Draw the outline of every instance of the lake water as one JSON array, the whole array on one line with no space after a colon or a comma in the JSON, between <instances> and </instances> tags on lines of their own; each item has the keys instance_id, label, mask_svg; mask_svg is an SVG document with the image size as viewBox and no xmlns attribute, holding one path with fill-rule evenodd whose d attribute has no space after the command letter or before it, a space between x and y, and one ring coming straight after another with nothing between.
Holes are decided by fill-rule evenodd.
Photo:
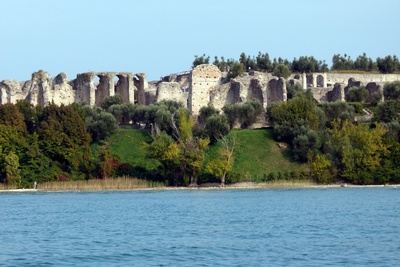
<instances>
[{"instance_id":1,"label":"lake water","mask_svg":"<svg viewBox=\"0 0 400 267\"><path fill-rule=\"evenodd\" d=\"M0 217L0 266L400 266L400 188L382 187L375 188L266 189L238 190L194 190L78 192L68 192L0 193L1 210Z\"/></svg>"}]
</instances>

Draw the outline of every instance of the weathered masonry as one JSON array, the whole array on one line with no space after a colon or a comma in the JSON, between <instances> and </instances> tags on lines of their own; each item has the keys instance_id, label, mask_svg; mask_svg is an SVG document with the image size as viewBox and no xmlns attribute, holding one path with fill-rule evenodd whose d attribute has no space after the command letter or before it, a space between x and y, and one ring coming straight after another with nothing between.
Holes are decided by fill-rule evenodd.
<instances>
[{"instance_id":1,"label":"weathered masonry","mask_svg":"<svg viewBox=\"0 0 400 267\"><path fill-rule=\"evenodd\" d=\"M31 80L22 82L18 82L13 80L5 80L0 82L0 103L15 103L19 100L26 100L35 105L45 105L52 102L56 104L86 103L92 105L99 105L105 97L112 96L116 94L120 94L124 102L145 104L145 94L144 90L147 85L146 76L142 73L116 72L90 72L78 74L76 79L68 81L65 73L61 73L53 78L49 78L49 74L43 71L39 71L32 74Z\"/></svg>"},{"instance_id":2,"label":"weathered masonry","mask_svg":"<svg viewBox=\"0 0 400 267\"><path fill-rule=\"evenodd\" d=\"M227 80L227 73L219 70L216 66L209 64L203 64L196 67L191 71L163 77L162 80L148 83L144 73L119 72L89 72L78 74L76 79L68 81L65 73L61 73L55 77L50 78L47 72L39 71L32 74L31 81L18 82L14 80L4 80L0 82L0 104L9 103L15 103L19 100L26 100L35 105L45 105L52 102L56 104L85 103L92 105L99 105L107 97L117 94L121 95L123 102L147 105L165 100L173 100L181 102L191 111L194 116L198 115L200 108L210 104L220 110L224 106L248 101L257 98L265 108L276 102L287 100L287 84L299 84L305 89L311 89L315 100L319 102L345 101L346 92L353 86L365 86L369 93L367 101L372 101L375 93L380 92L382 96L383 88L386 83L400 80L400 74L379 74L323 73L293 74L286 80L269 73L255 71L246 73L241 77Z\"/></svg>"}]
</instances>

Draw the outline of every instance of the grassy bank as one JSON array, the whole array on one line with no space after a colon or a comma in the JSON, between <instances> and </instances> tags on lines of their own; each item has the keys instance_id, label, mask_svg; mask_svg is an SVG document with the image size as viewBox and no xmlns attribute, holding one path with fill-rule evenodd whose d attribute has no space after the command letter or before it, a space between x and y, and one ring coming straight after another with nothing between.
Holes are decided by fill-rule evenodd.
<instances>
[{"instance_id":1,"label":"grassy bank","mask_svg":"<svg viewBox=\"0 0 400 267\"><path fill-rule=\"evenodd\" d=\"M66 191L70 190L85 191L116 190L128 190L150 188L164 188L165 184L149 181L134 178L124 177L119 178L102 180L97 179L91 180L68 181L62 182L49 182L38 185L40 190L49 191Z\"/></svg>"}]
</instances>

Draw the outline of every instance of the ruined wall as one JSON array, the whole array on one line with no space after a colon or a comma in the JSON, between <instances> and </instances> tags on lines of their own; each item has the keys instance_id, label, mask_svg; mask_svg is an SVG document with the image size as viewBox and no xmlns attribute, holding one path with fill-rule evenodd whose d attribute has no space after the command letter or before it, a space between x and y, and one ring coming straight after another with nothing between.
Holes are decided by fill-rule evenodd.
<instances>
[{"instance_id":1,"label":"ruined wall","mask_svg":"<svg viewBox=\"0 0 400 267\"><path fill-rule=\"evenodd\" d=\"M192 71L190 77L189 96L188 107L192 114L196 116L202 106L207 106L210 101L210 92L213 88L219 84L221 77L221 71L215 65L207 64L203 64L195 67Z\"/></svg>"},{"instance_id":2,"label":"ruined wall","mask_svg":"<svg viewBox=\"0 0 400 267\"><path fill-rule=\"evenodd\" d=\"M106 72L90 72L78 74L75 80L68 81L66 73L59 73L56 77L50 78L48 73L43 71L33 72L31 80L23 82L19 82L11 80L5 80L0 82L0 104L11 103L15 103L19 100L26 100L35 105L46 105L52 102L56 104L86 103L92 105L99 105L105 97L112 96L117 93L120 94L124 102L135 103L134 91L138 90L139 101L145 102L145 87L147 83L144 73L128 73ZM99 79L99 83L94 81L97 76Z\"/></svg>"},{"instance_id":3,"label":"ruined wall","mask_svg":"<svg viewBox=\"0 0 400 267\"><path fill-rule=\"evenodd\" d=\"M158 86L156 97L156 102L159 102L163 100L172 100L183 103L184 106L187 106L188 102L188 95L189 93L183 89L181 89L180 85L176 82L161 82Z\"/></svg>"},{"instance_id":4,"label":"ruined wall","mask_svg":"<svg viewBox=\"0 0 400 267\"><path fill-rule=\"evenodd\" d=\"M239 103L257 99L262 103L264 108L278 101L287 101L286 81L282 78L278 78L269 73L253 71L227 81L225 72L221 73L215 65L207 64L198 66L191 71L169 76L163 77L162 81L148 83L144 73L117 72L92 72L80 73L74 80L68 80L65 72L51 78L47 72L41 71L33 73L30 80L21 82L10 80L0 81L0 104L9 103L14 103L18 100L26 100L35 105L45 105L53 101L55 104L86 103L92 105L99 105L105 97L120 94L124 102L146 105L164 100L174 100L182 102L196 116L200 108L211 103L216 108L221 110L224 105ZM400 74L370 74L304 73L291 75L287 80L292 85L296 83L302 84L306 88L311 88L315 99L319 102L345 101L345 92L352 86L366 86L369 93L367 101L374 101L379 92L382 96L384 86L386 82L400 81Z\"/></svg>"},{"instance_id":5,"label":"ruined wall","mask_svg":"<svg viewBox=\"0 0 400 267\"><path fill-rule=\"evenodd\" d=\"M365 74L349 73L343 74L345 73L327 73L327 82L329 87L329 85L333 85L336 83L342 83L347 84L349 79L352 78L356 81L360 81L363 85L365 85L370 82L385 83L396 81L400 81L400 74Z\"/></svg>"},{"instance_id":6,"label":"ruined wall","mask_svg":"<svg viewBox=\"0 0 400 267\"><path fill-rule=\"evenodd\" d=\"M272 79L268 82L267 99L267 106L270 106L272 103L282 101L286 101L287 99L287 95L286 84L285 79L281 78L276 78Z\"/></svg>"}]
</instances>

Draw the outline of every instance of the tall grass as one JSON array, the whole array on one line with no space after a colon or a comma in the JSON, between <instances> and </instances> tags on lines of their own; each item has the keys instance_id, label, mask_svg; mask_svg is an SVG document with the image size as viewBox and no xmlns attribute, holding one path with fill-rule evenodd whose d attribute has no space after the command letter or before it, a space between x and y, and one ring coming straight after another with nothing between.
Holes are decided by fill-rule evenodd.
<instances>
[{"instance_id":1,"label":"tall grass","mask_svg":"<svg viewBox=\"0 0 400 267\"><path fill-rule=\"evenodd\" d=\"M131 190L135 189L156 188L161 188L165 187L165 184L157 182L149 181L135 178L127 177L120 177L120 178L100 180L101 179L85 180L72 181L54 182L48 182L38 185L39 190L52 191L66 191L70 190L83 191L89 191L112 190Z\"/></svg>"}]
</instances>

